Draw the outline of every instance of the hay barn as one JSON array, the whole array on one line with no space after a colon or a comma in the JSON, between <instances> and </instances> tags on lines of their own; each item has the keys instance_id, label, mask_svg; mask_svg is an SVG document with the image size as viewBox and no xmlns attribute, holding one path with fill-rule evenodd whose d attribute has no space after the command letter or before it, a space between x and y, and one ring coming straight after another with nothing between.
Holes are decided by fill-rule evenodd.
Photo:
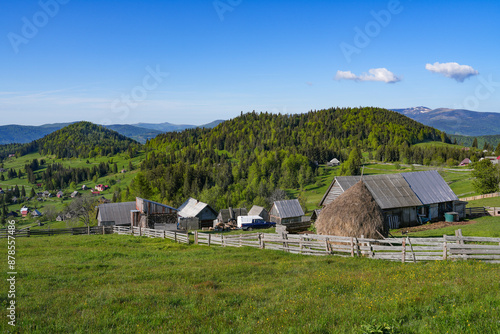
<instances>
[{"instance_id":1,"label":"hay barn","mask_svg":"<svg viewBox=\"0 0 500 334\"><path fill-rule=\"evenodd\" d=\"M453 211L458 212L461 218L465 218L465 202L460 201L437 171L423 171L397 174L381 175L371 175L363 176L363 182L383 212L386 223L392 228L397 228L417 225L430 220L439 220L444 218L444 213ZM325 207L360 180L361 176L340 176L335 178L320 202L320 206Z\"/></svg>"}]
</instances>

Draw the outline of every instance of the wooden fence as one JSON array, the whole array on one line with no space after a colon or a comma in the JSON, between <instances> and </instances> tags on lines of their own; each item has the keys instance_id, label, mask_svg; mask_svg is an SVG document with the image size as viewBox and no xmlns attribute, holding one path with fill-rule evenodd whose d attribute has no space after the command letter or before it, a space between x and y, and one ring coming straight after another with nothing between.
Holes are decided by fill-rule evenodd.
<instances>
[{"instance_id":1,"label":"wooden fence","mask_svg":"<svg viewBox=\"0 0 500 334\"><path fill-rule=\"evenodd\" d=\"M153 238L158 238L169 239L180 243L184 243L189 244L189 236L186 232L168 231L155 229L151 229L138 227L129 227L113 226L113 233L125 235L142 236Z\"/></svg>"},{"instance_id":2,"label":"wooden fence","mask_svg":"<svg viewBox=\"0 0 500 334\"><path fill-rule=\"evenodd\" d=\"M500 196L500 192L495 192L497 193L493 193L481 195L470 197L460 198L461 201L470 201L482 199L487 198L498 197Z\"/></svg>"},{"instance_id":3,"label":"wooden fence","mask_svg":"<svg viewBox=\"0 0 500 334\"><path fill-rule=\"evenodd\" d=\"M90 227L80 227L76 228L56 229L32 229L28 228L22 229L16 229L12 235L8 230L4 229L0 230L0 238L6 238L10 235L11 236L19 237L42 236L50 236L64 234L80 235L85 234L92 235L99 234L112 234L113 232L112 227L98 226L94 226Z\"/></svg>"},{"instance_id":4,"label":"wooden fence","mask_svg":"<svg viewBox=\"0 0 500 334\"><path fill-rule=\"evenodd\" d=\"M465 212L467 217L473 217L484 216L489 214L486 208L484 207L468 207L470 208L465 208Z\"/></svg>"},{"instance_id":5,"label":"wooden fence","mask_svg":"<svg viewBox=\"0 0 500 334\"><path fill-rule=\"evenodd\" d=\"M195 244L206 245L210 246L215 245L225 247L241 247L245 246L263 249L279 250L292 253L321 256L330 255L350 257L362 256L377 259L406 262L442 260L472 259L500 263L500 238L463 237L459 229L454 237L445 235L441 238L390 238L381 240L375 239L317 235L301 235L260 233L233 235L211 234L195 232Z\"/></svg>"}]
</instances>

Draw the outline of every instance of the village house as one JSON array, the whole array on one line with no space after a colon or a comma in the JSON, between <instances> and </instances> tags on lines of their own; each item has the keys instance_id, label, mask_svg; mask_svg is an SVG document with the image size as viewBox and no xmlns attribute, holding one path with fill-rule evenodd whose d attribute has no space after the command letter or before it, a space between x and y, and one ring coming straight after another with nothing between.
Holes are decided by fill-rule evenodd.
<instances>
[{"instance_id":1,"label":"village house","mask_svg":"<svg viewBox=\"0 0 500 334\"><path fill-rule=\"evenodd\" d=\"M338 166L340 165L340 161L336 158L334 158L328 162L327 165L328 166L332 167L334 166Z\"/></svg>"},{"instance_id":2,"label":"village house","mask_svg":"<svg viewBox=\"0 0 500 334\"><path fill-rule=\"evenodd\" d=\"M78 191L74 191L70 196L71 198L75 198L80 196L81 195Z\"/></svg>"},{"instance_id":3,"label":"village house","mask_svg":"<svg viewBox=\"0 0 500 334\"><path fill-rule=\"evenodd\" d=\"M238 216L247 216L248 214L247 209L245 208L237 208L235 209L230 207L229 209L224 209L220 210L219 214L218 214L216 222L214 222L214 224L223 223L225 224L231 221L236 222Z\"/></svg>"},{"instance_id":4,"label":"village house","mask_svg":"<svg viewBox=\"0 0 500 334\"><path fill-rule=\"evenodd\" d=\"M42 213L38 210L36 209L32 211L31 214L32 217L38 217L42 216Z\"/></svg>"},{"instance_id":5,"label":"village house","mask_svg":"<svg viewBox=\"0 0 500 334\"><path fill-rule=\"evenodd\" d=\"M64 196L64 195L63 191L59 191L56 193L56 197L59 198L63 198Z\"/></svg>"},{"instance_id":6,"label":"village house","mask_svg":"<svg viewBox=\"0 0 500 334\"><path fill-rule=\"evenodd\" d=\"M120 203L116 203L102 204L97 207L96 217L98 222L98 226L131 226L131 212L136 210L136 202L122 202Z\"/></svg>"},{"instance_id":7,"label":"village house","mask_svg":"<svg viewBox=\"0 0 500 334\"><path fill-rule=\"evenodd\" d=\"M255 205L250 209L250 210L248 213L249 216L259 216L266 221L269 221L269 214L267 210L263 207Z\"/></svg>"},{"instance_id":8,"label":"village house","mask_svg":"<svg viewBox=\"0 0 500 334\"><path fill-rule=\"evenodd\" d=\"M461 218L465 217L465 208L466 202L461 202L437 171L423 171L397 174L381 175L367 175L362 177L364 183L382 210L387 224L392 229L417 225L432 220L443 219L446 212L457 212ZM361 176L337 176L333 181L320 202L320 206L325 207L348 189L361 180Z\"/></svg>"},{"instance_id":9,"label":"village house","mask_svg":"<svg viewBox=\"0 0 500 334\"><path fill-rule=\"evenodd\" d=\"M471 162L472 161L468 158L466 158L458 165L461 166L468 166Z\"/></svg>"},{"instance_id":10,"label":"village house","mask_svg":"<svg viewBox=\"0 0 500 334\"><path fill-rule=\"evenodd\" d=\"M22 217L26 217L30 211L29 208L25 207L22 207L20 210L20 212L22 216Z\"/></svg>"},{"instance_id":11,"label":"village house","mask_svg":"<svg viewBox=\"0 0 500 334\"><path fill-rule=\"evenodd\" d=\"M110 187L107 185L99 184L95 186L95 190L99 191L100 192L107 190Z\"/></svg>"},{"instance_id":12,"label":"village house","mask_svg":"<svg viewBox=\"0 0 500 334\"><path fill-rule=\"evenodd\" d=\"M86 185L82 185L81 189L84 190L88 190L89 189Z\"/></svg>"},{"instance_id":13,"label":"village house","mask_svg":"<svg viewBox=\"0 0 500 334\"><path fill-rule=\"evenodd\" d=\"M197 224L198 228L208 228L213 226L213 222L217 217L217 212L211 207L207 204L199 201L193 198L189 198L178 208L179 220L179 225L184 227L183 220L186 220L191 227Z\"/></svg>"}]
</instances>

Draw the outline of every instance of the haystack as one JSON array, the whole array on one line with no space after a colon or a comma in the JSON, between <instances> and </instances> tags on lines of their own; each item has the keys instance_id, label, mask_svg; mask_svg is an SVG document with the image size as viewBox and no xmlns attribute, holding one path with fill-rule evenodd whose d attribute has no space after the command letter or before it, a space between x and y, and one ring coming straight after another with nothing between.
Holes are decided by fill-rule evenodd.
<instances>
[{"instance_id":1,"label":"haystack","mask_svg":"<svg viewBox=\"0 0 500 334\"><path fill-rule=\"evenodd\" d=\"M362 234L365 238L381 239L381 234L385 237L388 235L389 229L384 220L384 216L382 211L363 181L359 181L329 204L323 208L315 224L316 228L318 234L329 235L353 237L361 237Z\"/></svg>"}]
</instances>

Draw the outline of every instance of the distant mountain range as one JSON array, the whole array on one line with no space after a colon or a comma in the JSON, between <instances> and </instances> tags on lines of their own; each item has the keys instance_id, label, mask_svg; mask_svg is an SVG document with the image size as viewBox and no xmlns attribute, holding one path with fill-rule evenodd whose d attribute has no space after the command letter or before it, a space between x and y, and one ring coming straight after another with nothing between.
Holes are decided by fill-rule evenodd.
<instances>
[{"instance_id":1,"label":"distant mountain range","mask_svg":"<svg viewBox=\"0 0 500 334\"><path fill-rule=\"evenodd\" d=\"M105 125L106 128L113 130L125 136L144 144L147 140L155 137L159 134L166 132L177 131L181 131L186 129L199 127L212 128L223 122L225 120L217 120L210 123L198 126L194 125L177 125L166 122L157 124L152 123L122 124ZM15 143L28 143L41 138L53 132L63 128L75 122L69 123L60 123L46 124L38 126L10 125L0 126L0 145Z\"/></svg>"},{"instance_id":2,"label":"distant mountain range","mask_svg":"<svg viewBox=\"0 0 500 334\"><path fill-rule=\"evenodd\" d=\"M401 109L392 109L421 123L435 128L445 132L451 135L481 136L490 135L496 135L500 134L500 113L492 112L479 112L462 109L450 109L444 108L432 109L423 106Z\"/></svg>"}]
</instances>

